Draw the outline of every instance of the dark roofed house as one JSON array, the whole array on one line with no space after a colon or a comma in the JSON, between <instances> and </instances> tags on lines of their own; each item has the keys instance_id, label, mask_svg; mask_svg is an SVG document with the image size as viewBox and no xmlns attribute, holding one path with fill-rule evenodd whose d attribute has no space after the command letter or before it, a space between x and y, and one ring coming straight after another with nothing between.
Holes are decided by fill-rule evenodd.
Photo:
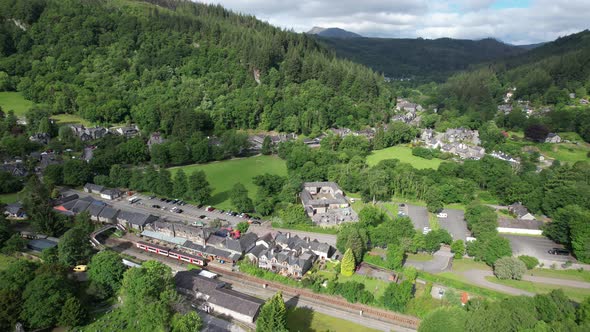
<instances>
[{"instance_id":1,"label":"dark roofed house","mask_svg":"<svg viewBox=\"0 0 590 332\"><path fill-rule=\"evenodd\" d=\"M116 223L117 220L116 217L119 211L107 205L103 208L98 217L98 221L100 222L107 223Z\"/></svg>"},{"instance_id":2,"label":"dark roofed house","mask_svg":"<svg viewBox=\"0 0 590 332\"><path fill-rule=\"evenodd\" d=\"M10 203L12 204L7 204L5 207L4 213L7 218L12 219L23 219L27 218L27 216L23 208L21 203Z\"/></svg>"},{"instance_id":3,"label":"dark roofed house","mask_svg":"<svg viewBox=\"0 0 590 332\"><path fill-rule=\"evenodd\" d=\"M81 213L87 210L91 203L92 202L87 201L87 200L80 199L76 201L76 202L70 211L76 214Z\"/></svg>"},{"instance_id":4,"label":"dark roofed house","mask_svg":"<svg viewBox=\"0 0 590 332\"><path fill-rule=\"evenodd\" d=\"M235 291L227 288L225 283L218 280L204 277L199 275L198 271L192 270L190 271L180 271L174 277L177 290L181 293L196 299L204 300L208 312L212 312L227 315L235 319L249 323L254 322L264 301Z\"/></svg>"},{"instance_id":5,"label":"dark roofed house","mask_svg":"<svg viewBox=\"0 0 590 332\"><path fill-rule=\"evenodd\" d=\"M102 190L100 193L101 198L107 199L109 200L113 200L117 198L121 197L121 191L117 189L114 189L109 188Z\"/></svg>"},{"instance_id":6,"label":"dark roofed house","mask_svg":"<svg viewBox=\"0 0 590 332\"><path fill-rule=\"evenodd\" d=\"M535 220L536 218L530 213L526 207L519 202L518 203L514 203L509 206L508 207L509 212L510 212L515 215L517 219L522 220Z\"/></svg>"},{"instance_id":7,"label":"dark roofed house","mask_svg":"<svg viewBox=\"0 0 590 332\"><path fill-rule=\"evenodd\" d=\"M91 203L86 211L89 213L91 220L95 221L99 221L99 216L101 212L104 208L106 204L105 204L101 202L97 201L92 203Z\"/></svg>"}]
</instances>

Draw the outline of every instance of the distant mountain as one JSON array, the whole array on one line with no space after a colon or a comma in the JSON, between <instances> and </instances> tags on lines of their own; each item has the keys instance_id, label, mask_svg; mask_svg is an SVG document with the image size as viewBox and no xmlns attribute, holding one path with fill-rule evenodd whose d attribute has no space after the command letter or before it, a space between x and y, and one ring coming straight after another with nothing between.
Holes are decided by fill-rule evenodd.
<instances>
[{"instance_id":1,"label":"distant mountain","mask_svg":"<svg viewBox=\"0 0 590 332\"><path fill-rule=\"evenodd\" d=\"M518 47L519 47L526 50L531 50L544 45L548 42L542 42L540 43L531 44L521 45L512 45Z\"/></svg>"},{"instance_id":2,"label":"distant mountain","mask_svg":"<svg viewBox=\"0 0 590 332\"><path fill-rule=\"evenodd\" d=\"M366 65L392 78L410 78L421 81L443 81L454 72L467 69L472 65L517 55L526 52L525 48L506 44L491 38L480 40L463 40L444 38L432 40L426 39L354 38L345 39L324 37L320 34L320 42L333 49L337 55Z\"/></svg>"},{"instance_id":3,"label":"distant mountain","mask_svg":"<svg viewBox=\"0 0 590 332\"><path fill-rule=\"evenodd\" d=\"M338 28L334 27L330 28L314 27L306 33L308 34L317 35L322 37L331 38L339 38L343 39L354 38L361 38L362 36L358 34Z\"/></svg>"}]
</instances>

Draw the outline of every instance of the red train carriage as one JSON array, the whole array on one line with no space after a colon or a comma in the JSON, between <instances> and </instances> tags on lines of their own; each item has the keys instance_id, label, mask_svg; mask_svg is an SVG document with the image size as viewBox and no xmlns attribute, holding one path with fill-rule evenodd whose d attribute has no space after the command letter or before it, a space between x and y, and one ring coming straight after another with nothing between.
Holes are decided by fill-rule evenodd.
<instances>
[{"instance_id":1,"label":"red train carriage","mask_svg":"<svg viewBox=\"0 0 590 332\"><path fill-rule=\"evenodd\" d=\"M172 251L167 248L153 244L148 243L139 241L141 242L136 242L136 247L142 250L149 252L155 253L192 264L200 266L205 266L206 264L205 260L201 258L191 255L184 253Z\"/></svg>"},{"instance_id":2,"label":"red train carriage","mask_svg":"<svg viewBox=\"0 0 590 332\"><path fill-rule=\"evenodd\" d=\"M205 261L201 258L191 255L184 253L182 253L170 251L169 256L169 257L200 266L205 266Z\"/></svg>"}]
</instances>

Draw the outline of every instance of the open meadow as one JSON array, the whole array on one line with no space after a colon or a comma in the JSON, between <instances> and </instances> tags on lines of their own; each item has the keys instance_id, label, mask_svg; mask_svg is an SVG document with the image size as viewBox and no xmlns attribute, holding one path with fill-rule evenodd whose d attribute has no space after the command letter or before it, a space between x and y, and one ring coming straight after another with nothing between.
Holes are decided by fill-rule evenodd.
<instances>
[{"instance_id":1,"label":"open meadow","mask_svg":"<svg viewBox=\"0 0 590 332\"><path fill-rule=\"evenodd\" d=\"M232 209L229 198L230 192L234 184L240 182L248 189L249 195L253 200L255 198L257 188L253 183L253 177L267 173L284 176L288 175L285 162L279 158L274 156L256 156L252 157L215 162L204 164L197 164L170 168L171 173L174 175L178 169L183 169L187 176L197 170L203 170L206 174L207 179L213 189L211 205L223 209Z\"/></svg>"},{"instance_id":2,"label":"open meadow","mask_svg":"<svg viewBox=\"0 0 590 332\"><path fill-rule=\"evenodd\" d=\"M367 158L367 164L371 166L375 165L382 160L391 159L397 159L405 163L411 164L414 168L419 169L431 168L436 170L443 160L436 158L430 160L419 157L412 155L412 148L405 146L398 146L400 145L380 150L376 150L371 153Z\"/></svg>"},{"instance_id":3,"label":"open meadow","mask_svg":"<svg viewBox=\"0 0 590 332\"><path fill-rule=\"evenodd\" d=\"M0 92L0 105L5 113L12 109L15 113L15 115L20 117L24 116L29 109L34 103L28 100L19 92Z\"/></svg>"}]
</instances>

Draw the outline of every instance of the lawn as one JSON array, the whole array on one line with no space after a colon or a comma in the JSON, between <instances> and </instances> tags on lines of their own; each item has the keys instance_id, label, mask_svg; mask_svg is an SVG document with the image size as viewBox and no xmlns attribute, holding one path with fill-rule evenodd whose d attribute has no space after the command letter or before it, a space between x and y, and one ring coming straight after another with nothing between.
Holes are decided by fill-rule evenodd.
<instances>
[{"instance_id":1,"label":"lawn","mask_svg":"<svg viewBox=\"0 0 590 332\"><path fill-rule=\"evenodd\" d=\"M578 302L582 302L586 297L590 296L590 289L586 289L562 286L558 285L554 285L539 283L534 283L530 281L518 280L500 280L495 277L491 276L485 278L491 282L507 286L516 288L534 293L541 294L548 293L555 289L562 289L566 295L572 300Z\"/></svg>"},{"instance_id":2,"label":"lawn","mask_svg":"<svg viewBox=\"0 0 590 332\"><path fill-rule=\"evenodd\" d=\"M11 193L7 194L0 194L0 203L8 204L17 202L19 193Z\"/></svg>"},{"instance_id":3,"label":"lawn","mask_svg":"<svg viewBox=\"0 0 590 332\"><path fill-rule=\"evenodd\" d=\"M277 157L271 156L257 156L253 157L216 162L205 164L198 164L169 168L174 176L178 169L183 169L187 176L197 170L203 170L206 174L207 179L213 189L212 197L210 201L212 206L223 209L231 209L232 207L229 198L230 192L234 184L240 182L248 189L250 198L255 199L257 188L252 181L255 176L267 173L284 176L288 175L285 162Z\"/></svg>"},{"instance_id":4,"label":"lawn","mask_svg":"<svg viewBox=\"0 0 590 332\"><path fill-rule=\"evenodd\" d=\"M300 307L296 308L288 308L287 325L290 331L299 332L327 331L338 332L358 331L371 332L378 331L349 321L320 313L307 308Z\"/></svg>"},{"instance_id":5,"label":"lawn","mask_svg":"<svg viewBox=\"0 0 590 332\"><path fill-rule=\"evenodd\" d=\"M567 143L551 144L547 143L545 144L541 144L539 147L543 153L550 157L558 160L562 162L574 163L575 162L588 160L588 152L590 151L590 147L587 143L581 142L579 144Z\"/></svg>"},{"instance_id":6,"label":"lawn","mask_svg":"<svg viewBox=\"0 0 590 332\"><path fill-rule=\"evenodd\" d=\"M370 292L374 295L375 299L377 299L382 296L384 292L386 287L388 286L389 282L379 279L368 277L363 275L353 274L352 276L348 277L338 274L338 282L342 282L355 281L361 283L365 285L365 289Z\"/></svg>"},{"instance_id":7,"label":"lawn","mask_svg":"<svg viewBox=\"0 0 590 332\"><path fill-rule=\"evenodd\" d=\"M0 92L0 105L5 113L10 110L14 111L15 115L20 117L24 116L29 109L34 103L24 98L24 96L19 92Z\"/></svg>"},{"instance_id":8,"label":"lawn","mask_svg":"<svg viewBox=\"0 0 590 332\"><path fill-rule=\"evenodd\" d=\"M371 166L375 165L382 160L391 159L398 159L402 162L408 163L412 165L415 169L424 169L426 168L437 169L440 164L443 160L436 158L430 160L415 156L412 155L412 151L410 147L397 145L399 146L396 146L380 150L376 150L371 153L367 158L367 163Z\"/></svg>"},{"instance_id":9,"label":"lawn","mask_svg":"<svg viewBox=\"0 0 590 332\"><path fill-rule=\"evenodd\" d=\"M77 115L71 114L56 114L58 115L53 115L51 118L55 120L57 124L61 125L72 124L81 124L87 127L93 125L88 121Z\"/></svg>"}]
</instances>

